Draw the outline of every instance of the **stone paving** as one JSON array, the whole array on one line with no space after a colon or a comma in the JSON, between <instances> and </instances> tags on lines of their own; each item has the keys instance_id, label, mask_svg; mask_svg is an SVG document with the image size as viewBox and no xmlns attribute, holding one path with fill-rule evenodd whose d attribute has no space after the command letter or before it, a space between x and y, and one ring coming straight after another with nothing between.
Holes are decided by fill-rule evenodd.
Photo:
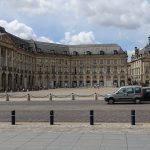
<instances>
[{"instance_id":1,"label":"stone paving","mask_svg":"<svg viewBox=\"0 0 150 150\"><path fill-rule=\"evenodd\" d=\"M0 149L3 150L142 150L150 150L150 124L137 124L136 126L132 126L129 124L97 124L93 126L86 124L72 124L70 123L58 124L51 126L47 123L21 123L13 126L7 123L0 123Z\"/></svg>"},{"instance_id":2,"label":"stone paving","mask_svg":"<svg viewBox=\"0 0 150 150\"><path fill-rule=\"evenodd\" d=\"M87 123L56 123L51 127L48 122L35 122L37 123L30 122L26 123L22 122L17 122L17 125L10 125L10 122L0 122L0 150L142 150L150 150L150 123L138 124L132 126L128 123L101 123L91 126ZM102 88L98 89L92 88L87 89L57 89L41 91L33 91L28 93L38 96L43 96L49 93L53 93L59 95L59 93L64 94L76 93L81 94L90 94L95 93L104 94L117 90L114 88ZM20 92L18 93L10 93L17 95L28 94L25 92ZM20 100L26 100L26 98L22 99L17 99ZM48 100L42 98L40 100ZM65 100L71 100L69 98ZM1 101L6 99L0 99ZM55 100L60 100L59 98ZM16 100L12 98L12 100ZM33 100L37 100L36 98Z\"/></svg>"}]
</instances>

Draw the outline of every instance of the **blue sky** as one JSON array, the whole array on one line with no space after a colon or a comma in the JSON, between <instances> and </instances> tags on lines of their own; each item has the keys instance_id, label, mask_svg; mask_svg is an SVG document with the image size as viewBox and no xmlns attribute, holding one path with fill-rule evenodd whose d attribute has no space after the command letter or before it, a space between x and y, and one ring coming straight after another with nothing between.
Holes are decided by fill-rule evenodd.
<instances>
[{"instance_id":1,"label":"blue sky","mask_svg":"<svg viewBox=\"0 0 150 150\"><path fill-rule=\"evenodd\" d=\"M81 44L104 43L115 43L120 45L123 49L128 51L130 56L133 51L135 46L142 48L148 43L148 37L150 34L150 0L104 0L50 0L14 0L8 1L4 0L0 0L0 26L3 26L9 32L18 36L22 38L31 39L42 41L59 43L66 44Z\"/></svg>"}]
</instances>

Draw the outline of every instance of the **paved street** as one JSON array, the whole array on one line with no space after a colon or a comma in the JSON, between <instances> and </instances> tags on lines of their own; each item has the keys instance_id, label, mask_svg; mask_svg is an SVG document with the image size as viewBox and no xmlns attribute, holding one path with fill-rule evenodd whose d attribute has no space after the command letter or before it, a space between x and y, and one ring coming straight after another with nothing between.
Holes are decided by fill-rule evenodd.
<instances>
[{"instance_id":1,"label":"paved street","mask_svg":"<svg viewBox=\"0 0 150 150\"><path fill-rule=\"evenodd\" d=\"M113 129L118 125L112 126L107 127L107 125L100 127L102 125L89 126L81 124L73 124L69 126L65 125L56 125L52 126L43 124L20 124L13 126L6 124L0 124L0 149L5 150L142 150L150 150L150 133L149 131L150 127L146 126L141 130L142 124L135 127L131 127L130 125L126 125L124 124L118 128Z\"/></svg>"},{"instance_id":2,"label":"paved street","mask_svg":"<svg viewBox=\"0 0 150 150\"><path fill-rule=\"evenodd\" d=\"M103 101L99 100L100 101L95 101L91 100L87 101L82 100L78 101L73 101L69 100L71 101L43 101L45 102L34 101L26 102L28 101L10 102L12 101L6 102L0 102L0 121L10 121L10 116L11 110L16 110L16 120L19 121L49 121L49 112L50 110L54 110L55 117L55 121L58 122L89 122L89 111L94 109L95 113L95 122L130 122L130 111L133 109L137 110L136 111L136 121L139 122L150 122L150 104L149 102L141 104L126 103L120 104L109 105Z\"/></svg>"},{"instance_id":3,"label":"paved street","mask_svg":"<svg viewBox=\"0 0 150 150\"><path fill-rule=\"evenodd\" d=\"M52 101L48 101L46 97L46 99L34 99L32 98L30 102L25 99L10 99L10 101L5 101L5 99L1 99L0 104L0 149L5 150L92 150L149 150L150 148L150 102L142 104L125 103L123 104L107 105L101 98L96 101L92 98L88 99L84 97L80 99L75 100L67 99L55 99ZM98 91L100 89L73 89L73 93L84 94L91 94ZM89 123L89 112L92 108L95 112L95 125L90 127ZM131 109L136 109L136 125L131 127L130 121L131 117L130 113ZM54 126L49 125L49 110L54 110L55 119ZM11 110L16 110L16 125L12 126L10 122L11 118ZM37 92L30 92L30 94L38 96L42 96L47 94L51 91L39 91ZM58 95L60 91L64 94L68 94L72 92L69 88L68 90L60 89L55 91L54 95ZM105 94L116 89L110 89L102 88L100 94ZM20 96L25 93L12 93L17 95L20 94Z\"/></svg>"}]
</instances>

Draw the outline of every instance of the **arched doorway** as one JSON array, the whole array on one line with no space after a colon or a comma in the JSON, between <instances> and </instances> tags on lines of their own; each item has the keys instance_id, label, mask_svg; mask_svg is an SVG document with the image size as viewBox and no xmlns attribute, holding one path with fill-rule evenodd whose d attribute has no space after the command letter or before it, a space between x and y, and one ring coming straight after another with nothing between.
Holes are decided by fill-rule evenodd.
<instances>
[{"instance_id":1,"label":"arched doorway","mask_svg":"<svg viewBox=\"0 0 150 150\"><path fill-rule=\"evenodd\" d=\"M23 86L23 75L21 73L20 78L20 89L21 91L24 87Z\"/></svg>"},{"instance_id":2,"label":"arched doorway","mask_svg":"<svg viewBox=\"0 0 150 150\"><path fill-rule=\"evenodd\" d=\"M73 88L77 87L77 81L72 81L72 86Z\"/></svg>"},{"instance_id":3,"label":"arched doorway","mask_svg":"<svg viewBox=\"0 0 150 150\"><path fill-rule=\"evenodd\" d=\"M14 77L14 90L17 91L19 87L18 88L19 84L18 74L17 73Z\"/></svg>"},{"instance_id":4,"label":"arched doorway","mask_svg":"<svg viewBox=\"0 0 150 150\"><path fill-rule=\"evenodd\" d=\"M33 89L34 86L34 76L32 76L31 85Z\"/></svg>"},{"instance_id":5,"label":"arched doorway","mask_svg":"<svg viewBox=\"0 0 150 150\"><path fill-rule=\"evenodd\" d=\"M28 89L31 90L31 76L29 74L28 81Z\"/></svg>"},{"instance_id":6,"label":"arched doorway","mask_svg":"<svg viewBox=\"0 0 150 150\"><path fill-rule=\"evenodd\" d=\"M120 86L125 86L125 76L123 74L120 78Z\"/></svg>"},{"instance_id":7,"label":"arched doorway","mask_svg":"<svg viewBox=\"0 0 150 150\"><path fill-rule=\"evenodd\" d=\"M8 89L9 91L12 90L12 74L10 72L8 75Z\"/></svg>"},{"instance_id":8,"label":"arched doorway","mask_svg":"<svg viewBox=\"0 0 150 150\"><path fill-rule=\"evenodd\" d=\"M2 82L2 90L5 91L6 91L6 73L2 73L1 82L2 80L1 84Z\"/></svg>"},{"instance_id":9,"label":"arched doorway","mask_svg":"<svg viewBox=\"0 0 150 150\"><path fill-rule=\"evenodd\" d=\"M118 77L115 75L113 78L113 85L114 87L118 87Z\"/></svg>"}]
</instances>

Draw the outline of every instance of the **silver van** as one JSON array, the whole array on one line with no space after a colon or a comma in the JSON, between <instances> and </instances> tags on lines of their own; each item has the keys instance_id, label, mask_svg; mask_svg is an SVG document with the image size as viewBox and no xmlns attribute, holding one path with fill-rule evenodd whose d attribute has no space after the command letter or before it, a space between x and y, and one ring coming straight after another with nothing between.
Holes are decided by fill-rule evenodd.
<instances>
[{"instance_id":1,"label":"silver van","mask_svg":"<svg viewBox=\"0 0 150 150\"><path fill-rule=\"evenodd\" d=\"M116 102L124 102L128 101L129 102L140 103L142 100L142 87L140 86L124 86L122 87L115 92L110 94L107 94L104 99L105 99L106 102L108 102L108 104L112 104Z\"/></svg>"}]
</instances>

